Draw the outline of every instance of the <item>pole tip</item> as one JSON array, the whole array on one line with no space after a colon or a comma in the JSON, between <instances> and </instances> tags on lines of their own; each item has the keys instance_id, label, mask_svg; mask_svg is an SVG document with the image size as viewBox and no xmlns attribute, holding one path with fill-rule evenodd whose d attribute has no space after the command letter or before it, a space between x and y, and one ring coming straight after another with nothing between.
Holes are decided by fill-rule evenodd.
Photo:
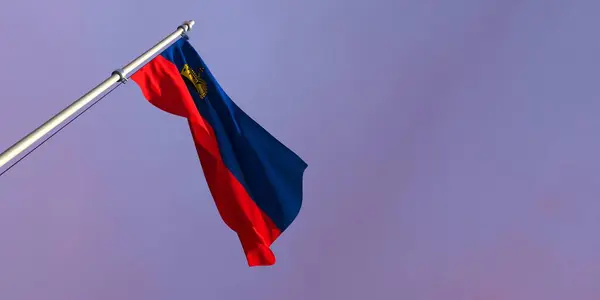
<instances>
[{"instance_id":1,"label":"pole tip","mask_svg":"<svg viewBox=\"0 0 600 300\"><path fill-rule=\"evenodd\" d=\"M195 23L195 21L193 20L188 20L183 23L184 27L187 27L187 30L185 31L190 31L194 25Z\"/></svg>"}]
</instances>

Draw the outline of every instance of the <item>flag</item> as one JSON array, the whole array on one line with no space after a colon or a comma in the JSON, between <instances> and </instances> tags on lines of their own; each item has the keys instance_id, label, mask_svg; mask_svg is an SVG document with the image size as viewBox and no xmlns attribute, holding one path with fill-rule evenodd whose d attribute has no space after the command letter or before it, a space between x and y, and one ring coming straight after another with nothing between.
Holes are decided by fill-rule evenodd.
<instances>
[{"instance_id":1,"label":"flag","mask_svg":"<svg viewBox=\"0 0 600 300\"><path fill-rule=\"evenodd\" d=\"M187 119L196 150L210 191L220 215L224 222L238 235L249 266L266 266L275 264L275 256L270 248L271 244L286 230L298 215L302 202L303 173L307 165L301 158L274 137L237 106L223 90L200 56L185 37L170 46L135 73L130 79L137 83L146 99L161 110Z\"/></svg>"}]
</instances>

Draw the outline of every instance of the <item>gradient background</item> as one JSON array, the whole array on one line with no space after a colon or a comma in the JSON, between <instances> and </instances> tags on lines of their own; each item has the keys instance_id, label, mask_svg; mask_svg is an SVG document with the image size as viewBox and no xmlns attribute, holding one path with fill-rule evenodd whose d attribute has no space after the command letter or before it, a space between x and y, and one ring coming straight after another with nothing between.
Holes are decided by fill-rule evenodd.
<instances>
[{"instance_id":1,"label":"gradient background","mask_svg":"<svg viewBox=\"0 0 600 300\"><path fill-rule=\"evenodd\" d=\"M148 105L135 83L124 85L0 179L0 300L251 299L424 299L547 300L600 299L600 164L599 71L598 1L519 0L390 1L320 0L288 1L265 0L177 1L132 1L22 0L3 1L0 13L2 68L0 75L0 148L6 148L188 19L197 20L190 39L235 102L308 162L303 209L296 221L274 246L279 263L272 268L248 268L237 237L223 224L210 197L185 121Z\"/></svg>"}]
</instances>

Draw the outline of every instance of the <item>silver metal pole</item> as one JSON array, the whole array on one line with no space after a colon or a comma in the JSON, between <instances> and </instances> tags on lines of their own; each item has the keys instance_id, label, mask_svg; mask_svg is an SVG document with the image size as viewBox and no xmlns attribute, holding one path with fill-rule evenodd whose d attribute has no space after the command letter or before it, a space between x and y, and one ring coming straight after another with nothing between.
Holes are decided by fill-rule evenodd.
<instances>
[{"instance_id":1,"label":"silver metal pole","mask_svg":"<svg viewBox=\"0 0 600 300\"><path fill-rule=\"evenodd\" d=\"M165 48L183 36L192 29L195 22L191 20L185 22L181 25L173 32L144 53L132 61L121 69L115 70L108 78L88 92L26 136L0 154L0 169L9 162L35 143L40 139L53 130L80 110L115 84L119 82L125 82L130 74L138 68L145 64Z\"/></svg>"}]
</instances>

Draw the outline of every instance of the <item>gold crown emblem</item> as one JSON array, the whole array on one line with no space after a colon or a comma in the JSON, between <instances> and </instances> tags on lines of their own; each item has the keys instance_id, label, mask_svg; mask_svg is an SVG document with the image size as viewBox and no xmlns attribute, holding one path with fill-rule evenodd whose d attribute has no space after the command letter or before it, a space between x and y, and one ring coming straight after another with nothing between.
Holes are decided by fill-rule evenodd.
<instances>
[{"instance_id":1,"label":"gold crown emblem","mask_svg":"<svg viewBox=\"0 0 600 300\"><path fill-rule=\"evenodd\" d=\"M206 81L203 80L201 76L198 75L195 71L190 68L188 64L185 64L181 71L181 75L192 83L197 91L201 99L205 98L208 90ZM198 73L202 73L204 71L201 67Z\"/></svg>"}]
</instances>

